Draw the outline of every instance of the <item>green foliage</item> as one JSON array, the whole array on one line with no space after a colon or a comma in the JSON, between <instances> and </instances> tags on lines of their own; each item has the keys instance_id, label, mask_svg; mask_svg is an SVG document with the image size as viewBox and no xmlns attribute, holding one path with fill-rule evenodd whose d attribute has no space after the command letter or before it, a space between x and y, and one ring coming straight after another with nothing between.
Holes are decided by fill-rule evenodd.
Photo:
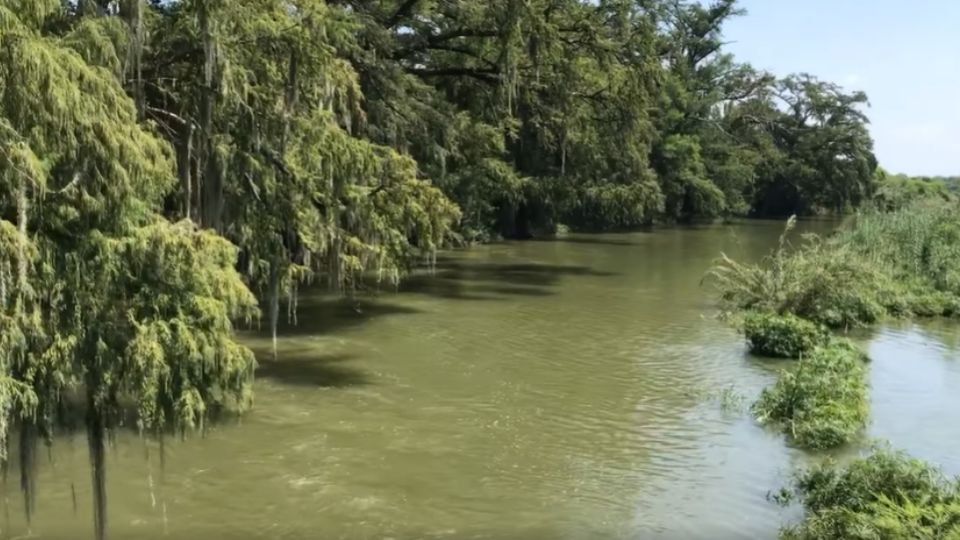
<instances>
[{"instance_id":1,"label":"green foliage","mask_svg":"<svg viewBox=\"0 0 960 540\"><path fill-rule=\"evenodd\" d=\"M873 323L885 316L948 316L957 314L960 298L960 213L956 204L924 200L893 212L867 212L857 218L853 226L829 238L809 237L798 248L791 250L783 237L777 250L757 264L741 264L723 255L709 273L718 287L721 302L726 310L749 310L771 313L792 314L829 327L843 329Z\"/></svg>"},{"instance_id":2,"label":"green foliage","mask_svg":"<svg viewBox=\"0 0 960 540\"><path fill-rule=\"evenodd\" d=\"M960 296L960 210L956 203L921 201L895 212L869 212L860 217L855 226L838 237L837 242L851 246L857 254L870 264L882 267L895 279L910 285L912 293L922 298L940 293L954 298Z\"/></svg>"},{"instance_id":3,"label":"green foliage","mask_svg":"<svg viewBox=\"0 0 960 540\"><path fill-rule=\"evenodd\" d=\"M776 250L757 264L741 264L724 255L708 273L718 288L721 305L728 310L749 310L768 313L791 314L831 328L847 328L875 322L886 313L885 308L899 293L898 285L879 267L858 256L851 246L809 235L798 249L791 249L785 238L795 224L791 218Z\"/></svg>"},{"instance_id":4,"label":"green foliage","mask_svg":"<svg viewBox=\"0 0 960 540\"><path fill-rule=\"evenodd\" d=\"M176 150L179 181L173 193L165 188L167 211L217 230L239 245L253 285L272 298L274 289L292 296L296 281L316 277L347 287L366 271L394 278L419 259L430 258L433 236L471 240L552 230L559 222L583 229L621 229L665 221L743 214L809 213L855 207L873 188L873 155L861 111L866 98L805 75L778 80L724 55L723 26L742 12L734 0L712 2L540 0L451 3L380 0L373 2L176 0L171 2L124 1L116 10L90 0L65 11L63 3L9 1L8 27L21 16L37 28L44 22L88 63L106 68L126 86L140 120L148 119ZM421 195L413 203L439 218L426 234L389 204ZM391 184L406 194L366 206L361 193L385 189L384 178L403 171ZM439 188L462 212L422 187L405 190L399 186L417 182ZM388 149L413 159L413 165L398 168ZM295 164L297 153L316 156Z\"/></svg>"},{"instance_id":5,"label":"green foliage","mask_svg":"<svg viewBox=\"0 0 960 540\"><path fill-rule=\"evenodd\" d=\"M956 481L948 480L935 468L903 454L881 449L866 457L858 459L843 467L830 463L799 473L789 494L802 502L806 512L804 520L800 524L783 528L780 537L786 540L879 539L950 539L960 537L960 488Z\"/></svg>"},{"instance_id":6,"label":"green foliage","mask_svg":"<svg viewBox=\"0 0 960 540\"><path fill-rule=\"evenodd\" d=\"M759 399L753 406L753 411L761 423L769 423L780 426L796 445L811 449L826 449L838 447L853 440L863 430L867 417L866 386L863 365L866 357L857 347L845 341L838 340L814 350L811 354L801 358L795 367L783 372L774 386L764 390Z\"/></svg>"},{"instance_id":7,"label":"green foliage","mask_svg":"<svg viewBox=\"0 0 960 540\"><path fill-rule=\"evenodd\" d=\"M672 215L679 216L686 214L710 217L720 215L725 211L724 193L714 184L707 179L705 165L701 156L700 144L695 137L681 135L669 135L662 144L660 160L664 172L661 176L667 195L668 212Z\"/></svg>"},{"instance_id":8,"label":"green foliage","mask_svg":"<svg viewBox=\"0 0 960 540\"><path fill-rule=\"evenodd\" d=\"M366 122L353 122L368 139L410 154L426 176L433 179L463 210L462 234L469 240L499 234L520 236L554 229L558 223L591 230L633 227L657 221L688 220L749 213L785 215L855 207L872 190L875 161L861 110L866 98L805 75L778 80L724 54L723 26L742 12L734 0L712 2L668 1L501 0L476 3L397 2L351 2L349 11L337 14L357 27L357 43L336 43L337 53L349 59L359 76Z\"/></svg>"},{"instance_id":9,"label":"green foliage","mask_svg":"<svg viewBox=\"0 0 960 540\"><path fill-rule=\"evenodd\" d=\"M868 200L875 188L876 160L872 151L873 143L866 126L867 120L861 108L867 104L867 96L860 92L846 93L837 85L820 81L807 74L789 76L778 83L770 93L770 97L785 114L777 118L778 129L772 136L782 156L769 175L759 183L754 204L755 213L766 215L808 214L823 212L845 212Z\"/></svg>"},{"instance_id":10,"label":"green foliage","mask_svg":"<svg viewBox=\"0 0 960 540\"><path fill-rule=\"evenodd\" d=\"M226 407L240 409L249 404L254 363L251 351L233 341L232 319L255 316L255 300L235 269L237 250L225 240L186 223L172 225L160 215L163 198L174 184L173 151L153 133L154 124L143 124L116 71L90 64L90 59L119 58L114 54L92 54L118 45L81 24L61 37L44 26L45 17L64 14L60 3L0 2L4 45L0 54L0 307L0 412L1 438L6 441L7 429L18 428L20 466L28 520L33 512L36 438L51 440L67 409L81 401L91 458L96 535L106 535L106 442L112 431L127 423L126 406L137 403L137 423L151 434L199 427L212 411ZM81 45L88 38L99 42L88 47Z\"/></svg>"},{"instance_id":11,"label":"green foliage","mask_svg":"<svg viewBox=\"0 0 960 540\"><path fill-rule=\"evenodd\" d=\"M257 315L256 301L235 271L236 248L225 240L208 232L198 231L190 221L173 224L159 220L117 240L107 240L92 248L93 262L108 269L104 291L117 292L118 298L100 297L96 305L108 310L126 310L122 327L115 321L99 337L115 361L97 366L117 373L103 373L101 377L120 382L120 386L104 405L113 408L109 415L120 415L123 396L135 397L138 408L137 420L142 430L162 430L171 426L182 430L201 427L207 412L221 407L241 411L251 404L254 360L251 352L232 340L232 320L250 320ZM98 330L92 323L86 323L87 332Z\"/></svg>"},{"instance_id":12,"label":"green foliage","mask_svg":"<svg viewBox=\"0 0 960 540\"><path fill-rule=\"evenodd\" d=\"M743 330L752 352L765 356L789 358L797 358L808 355L817 347L826 343L830 337L825 330L813 323L790 314L781 316L767 313L747 313L743 320Z\"/></svg>"},{"instance_id":13,"label":"green foliage","mask_svg":"<svg viewBox=\"0 0 960 540\"><path fill-rule=\"evenodd\" d=\"M564 223L572 223L584 230L625 229L651 225L663 206L663 198L656 184L652 182L640 182L629 184L592 183L580 182L567 177L540 180L532 189L541 191L534 196L544 204L554 203L549 207L555 218Z\"/></svg>"},{"instance_id":14,"label":"green foliage","mask_svg":"<svg viewBox=\"0 0 960 540\"><path fill-rule=\"evenodd\" d=\"M932 200L950 201L954 196L948 183L937 179L910 177L903 175L890 175L881 169L877 169L877 186L871 202L879 209L885 211L893 211L902 209L919 201Z\"/></svg>"}]
</instances>

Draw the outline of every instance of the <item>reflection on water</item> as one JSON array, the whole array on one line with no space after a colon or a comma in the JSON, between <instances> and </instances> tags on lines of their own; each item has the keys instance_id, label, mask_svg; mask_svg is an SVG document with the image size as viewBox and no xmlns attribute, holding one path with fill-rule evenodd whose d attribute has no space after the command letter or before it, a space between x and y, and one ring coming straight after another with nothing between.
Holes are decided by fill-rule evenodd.
<instances>
[{"instance_id":1,"label":"reflection on water","mask_svg":"<svg viewBox=\"0 0 960 540\"><path fill-rule=\"evenodd\" d=\"M205 437L167 443L164 464L155 445L118 433L108 475L112 538L206 538L455 539L774 538L781 522L795 515L766 501L767 492L781 486L794 467L816 459L786 447L779 433L758 427L746 414L727 411L703 395L730 386L751 401L783 365L750 357L736 333L710 317L711 299L699 282L719 251L755 259L770 250L781 230L781 223L750 222L733 226L669 229L623 235L571 236L555 240L492 245L446 255L433 271L412 277L400 289L345 300L319 295L302 298L298 325L284 324L276 361L263 335L245 336L260 358L255 412L217 426ZM953 325L887 328L870 339L873 422L869 433L960 473L960 462L949 450L960 430L937 420L960 405L960 364ZM38 515L31 532L40 539L90 536L89 477L83 440L59 441L41 470ZM3 533L24 534L28 530L11 475ZM800 228L827 230L831 225L820 221Z\"/></svg>"}]
</instances>

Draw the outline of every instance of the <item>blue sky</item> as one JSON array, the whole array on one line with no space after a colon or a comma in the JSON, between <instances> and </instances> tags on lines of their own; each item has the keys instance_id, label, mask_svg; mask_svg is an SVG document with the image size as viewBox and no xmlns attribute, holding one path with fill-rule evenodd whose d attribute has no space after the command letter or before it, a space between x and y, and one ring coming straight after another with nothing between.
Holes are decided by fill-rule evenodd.
<instances>
[{"instance_id":1,"label":"blue sky","mask_svg":"<svg viewBox=\"0 0 960 540\"><path fill-rule=\"evenodd\" d=\"M807 72L853 89L866 91L871 102L868 114L880 164L889 171L921 175L960 175L960 0L741 0L740 5L748 10L747 16L729 21L724 30L729 50L740 60L781 75L798 72Z\"/></svg>"}]
</instances>

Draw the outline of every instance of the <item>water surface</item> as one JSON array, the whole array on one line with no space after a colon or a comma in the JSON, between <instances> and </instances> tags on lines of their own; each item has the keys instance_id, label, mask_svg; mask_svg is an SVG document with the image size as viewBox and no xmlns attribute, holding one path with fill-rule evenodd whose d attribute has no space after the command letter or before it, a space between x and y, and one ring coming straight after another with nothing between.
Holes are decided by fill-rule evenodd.
<instances>
[{"instance_id":1,"label":"water surface","mask_svg":"<svg viewBox=\"0 0 960 540\"><path fill-rule=\"evenodd\" d=\"M721 250L735 257L758 258L776 243L781 223L754 221L736 225L673 229L618 235L573 235L554 240L497 244L444 255L434 272L415 276L398 292L381 290L347 302L319 294L302 298L298 325L283 326L277 361L270 358L268 341L254 333L245 338L260 354L255 410L241 419L217 425L203 438L167 442L163 464L156 445L118 433L108 471L110 530L113 538L239 538L578 540L633 538L774 538L779 525L797 515L767 502L767 493L780 487L795 467L817 458L786 446L780 434L757 426L746 412L724 407L716 394L726 387L752 401L784 364L747 356L741 337L713 318L711 299L700 279ZM870 369L872 422L869 433L960 473L960 458L952 451L960 426L942 421L960 411L960 361L955 324L886 327L865 338L873 359ZM56 445L39 473L38 516L29 531L38 538L91 537L89 474L84 440L69 439ZM7 485L5 535L27 534L13 475ZM831 223L802 223L802 230L829 230Z\"/></svg>"}]
</instances>

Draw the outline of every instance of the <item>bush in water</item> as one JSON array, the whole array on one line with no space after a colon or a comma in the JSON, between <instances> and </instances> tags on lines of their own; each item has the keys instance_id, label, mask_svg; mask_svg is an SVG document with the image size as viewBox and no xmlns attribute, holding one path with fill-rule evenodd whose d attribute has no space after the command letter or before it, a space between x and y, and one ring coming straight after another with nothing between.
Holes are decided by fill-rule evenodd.
<instances>
[{"instance_id":1,"label":"bush in water","mask_svg":"<svg viewBox=\"0 0 960 540\"><path fill-rule=\"evenodd\" d=\"M789 358L798 358L810 353L817 347L825 344L830 336L824 329L813 323L790 314L778 315L752 312L745 316L743 322L743 330L752 352L765 356Z\"/></svg>"},{"instance_id":2,"label":"bush in water","mask_svg":"<svg viewBox=\"0 0 960 540\"><path fill-rule=\"evenodd\" d=\"M792 218L788 222L777 249L757 264L742 264L724 255L708 273L718 288L721 305L727 311L753 311L794 315L833 328L847 328L875 322L885 314L886 299L897 295L895 282L875 265L871 265L846 248L815 236L808 236L802 246L791 251L786 238L796 221Z\"/></svg>"},{"instance_id":3,"label":"bush in water","mask_svg":"<svg viewBox=\"0 0 960 540\"><path fill-rule=\"evenodd\" d=\"M802 358L794 368L783 372L774 386L763 391L753 410L760 422L779 425L796 445L809 449L825 449L838 447L851 441L864 427L867 417L866 386L863 364L866 359L864 353L847 340L834 340L829 345L815 349L810 355Z\"/></svg>"},{"instance_id":4,"label":"bush in water","mask_svg":"<svg viewBox=\"0 0 960 540\"><path fill-rule=\"evenodd\" d=\"M779 498L783 503L797 498L804 505L805 517L801 523L783 529L780 537L786 540L881 539L960 539L960 488L955 480L948 480L934 467L900 453L881 449L842 468L830 463L799 473L790 489L784 490Z\"/></svg>"}]
</instances>

